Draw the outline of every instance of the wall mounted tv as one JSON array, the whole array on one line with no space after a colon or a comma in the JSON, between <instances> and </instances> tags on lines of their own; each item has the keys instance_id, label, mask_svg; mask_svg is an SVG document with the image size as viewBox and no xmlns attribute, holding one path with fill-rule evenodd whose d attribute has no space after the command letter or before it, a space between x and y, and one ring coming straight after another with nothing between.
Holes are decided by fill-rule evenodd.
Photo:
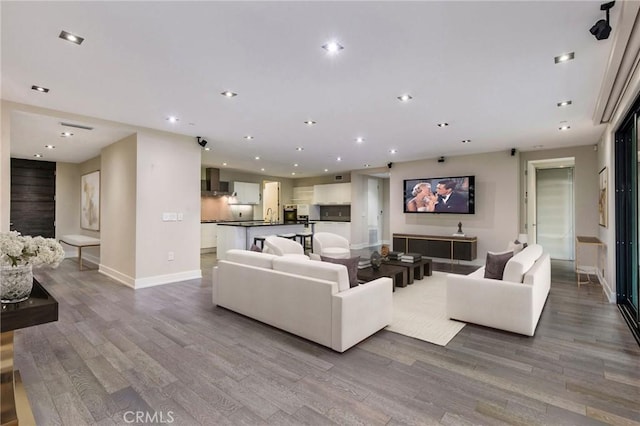
<instances>
[{"instance_id":1,"label":"wall mounted tv","mask_svg":"<svg viewBox=\"0 0 640 426\"><path fill-rule=\"evenodd\" d=\"M415 179L404 180L403 184L404 198L404 213L438 213L461 214L475 214L475 176L459 176L457 177L443 177Z\"/></svg>"}]
</instances>

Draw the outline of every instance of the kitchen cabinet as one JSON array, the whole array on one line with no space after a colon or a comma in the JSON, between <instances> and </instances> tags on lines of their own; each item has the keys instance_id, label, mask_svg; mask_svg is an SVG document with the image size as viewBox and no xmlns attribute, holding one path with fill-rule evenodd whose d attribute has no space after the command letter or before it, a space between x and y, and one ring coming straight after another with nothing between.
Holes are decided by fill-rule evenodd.
<instances>
[{"instance_id":1,"label":"kitchen cabinet","mask_svg":"<svg viewBox=\"0 0 640 426\"><path fill-rule=\"evenodd\" d=\"M321 221L316 221L314 232L327 232L336 234L342 236L351 242L351 222L343 222Z\"/></svg>"},{"instance_id":2,"label":"kitchen cabinet","mask_svg":"<svg viewBox=\"0 0 640 426\"><path fill-rule=\"evenodd\" d=\"M233 182L233 187L232 191L236 193L235 199L233 204L260 204L260 185L256 183L242 182Z\"/></svg>"},{"instance_id":3,"label":"kitchen cabinet","mask_svg":"<svg viewBox=\"0 0 640 426\"><path fill-rule=\"evenodd\" d=\"M300 187L293 187L293 196L292 201L297 204L313 204L314 190L314 186L304 186ZM302 213L297 212L300 214Z\"/></svg>"},{"instance_id":4,"label":"kitchen cabinet","mask_svg":"<svg viewBox=\"0 0 640 426\"><path fill-rule=\"evenodd\" d=\"M313 185L313 204L321 205L340 204L351 204L351 183L337 183L335 184Z\"/></svg>"},{"instance_id":5,"label":"kitchen cabinet","mask_svg":"<svg viewBox=\"0 0 640 426\"><path fill-rule=\"evenodd\" d=\"M201 249L206 249L213 248L217 247L217 223L201 223Z\"/></svg>"}]
</instances>

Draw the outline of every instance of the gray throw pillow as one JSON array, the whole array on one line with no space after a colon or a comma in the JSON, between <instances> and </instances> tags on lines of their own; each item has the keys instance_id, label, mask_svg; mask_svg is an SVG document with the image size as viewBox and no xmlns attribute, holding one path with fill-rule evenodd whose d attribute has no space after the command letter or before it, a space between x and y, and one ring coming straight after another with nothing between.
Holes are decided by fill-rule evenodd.
<instances>
[{"instance_id":1,"label":"gray throw pillow","mask_svg":"<svg viewBox=\"0 0 640 426\"><path fill-rule=\"evenodd\" d=\"M324 256L320 256L322 261L339 264L345 265L348 272L350 288L358 286L357 274L358 268L358 264L360 257L358 256L350 258L344 259L333 258Z\"/></svg>"},{"instance_id":2,"label":"gray throw pillow","mask_svg":"<svg viewBox=\"0 0 640 426\"><path fill-rule=\"evenodd\" d=\"M504 252L496 253L491 252L487 252L484 278L489 278L493 279L502 280L504 271L506 264L513 256L513 251L508 251Z\"/></svg>"}]
</instances>

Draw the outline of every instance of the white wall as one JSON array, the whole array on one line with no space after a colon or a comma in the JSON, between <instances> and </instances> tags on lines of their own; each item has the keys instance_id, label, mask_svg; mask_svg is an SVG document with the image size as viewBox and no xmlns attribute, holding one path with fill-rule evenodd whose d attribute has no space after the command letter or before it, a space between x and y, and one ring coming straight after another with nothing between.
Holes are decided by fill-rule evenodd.
<instances>
[{"instance_id":1,"label":"white wall","mask_svg":"<svg viewBox=\"0 0 640 426\"><path fill-rule=\"evenodd\" d=\"M136 195L136 153L137 135L134 134L104 148L101 153L101 194L100 198L101 230L101 247L100 272L128 285L134 288L136 275L136 216L137 212Z\"/></svg>"},{"instance_id":2,"label":"white wall","mask_svg":"<svg viewBox=\"0 0 640 426\"><path fill-rule=\"evenodd\" d=\"M471 264L484 264L487 251L498 251L505 250L509 241L516 239L518 232L518 206L520 202L520 194L518 184L518 156L512 156L506 151L492 153L464 156L448 157L444 163L439 163L433 159L394 164L391 172L389 193L390 229L391 233L406 233L410 234L450 236L458 230L458 222L462 222L463 232L468 236L478 237L478 256ZM407 214L403 212L404 198L403 180L434 177L475 175L475 214L468 215L454 214Z\"/></svg>"},{"instance_id":3,"label":"white wall","mask_svg":"<svg viewBox=\"0 0 640 426\"><path fill-rule=\"evenodd\" d=\"M156 284L200 277L200 172L201 150L191 137L149 130L140 130L137 141L136 196L134 203L137 207L135 219L136 243L135 255L136 259L136 288ZM183 219L178 221L162 221L162 214L166 212L182 214ZM168 260L169 251L173 253L174 260Z\"/></svg>"}]
</instances>

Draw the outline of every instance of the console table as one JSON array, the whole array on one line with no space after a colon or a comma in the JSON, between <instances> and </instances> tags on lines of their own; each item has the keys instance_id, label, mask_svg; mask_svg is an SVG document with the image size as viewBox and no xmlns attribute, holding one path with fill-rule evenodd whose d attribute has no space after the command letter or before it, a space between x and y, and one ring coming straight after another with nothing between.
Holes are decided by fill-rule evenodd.
<instances>
[{"instance_id":1,"label":"console table","mask_svg":"<svg viewBox=\"0 0 640 426\"><path fill-rule=\"evenodd\" d=\"M58 320L58 303L41 285L35 278L33 288L29 298L23 302L15 303L2 303L0 313L0 354L0 396L1 404L0 421L1 425L35 424L31 408L18 371L14 371L14 346L13 342L15 330Z\"/></svg>"},{"instance_id":2,"label":"console table","mask_svg":"<svg viewBox=\"0 0 640 426\"><path fill-rule=\"evenodd\" d=\"M596 277L601 269L600 262L601 254L600 256L601 249L606 247L604 243L596 237L588 236L576 236L575 259L575 263L576 281L579 288L581 284L590 283L589 272L580 267L580 245L595 246L596 248L596 256L594 268ZM581 281L580 274L584 274L588 277L586 281Z\"/></svg>"},{"instance_id":3,"label":"console table","mask_svg":"<svg viewBox=\"0 0 640 426\"><path fill-rule=\"evenodd\" d=\"M430 235L400 234L393 234L393 250L408 253L419 253L426 257L444 258L454 260L465 260L470 261L476 259L477 255L477 237L440 236Z\"/></svg>"}]
</instances>

